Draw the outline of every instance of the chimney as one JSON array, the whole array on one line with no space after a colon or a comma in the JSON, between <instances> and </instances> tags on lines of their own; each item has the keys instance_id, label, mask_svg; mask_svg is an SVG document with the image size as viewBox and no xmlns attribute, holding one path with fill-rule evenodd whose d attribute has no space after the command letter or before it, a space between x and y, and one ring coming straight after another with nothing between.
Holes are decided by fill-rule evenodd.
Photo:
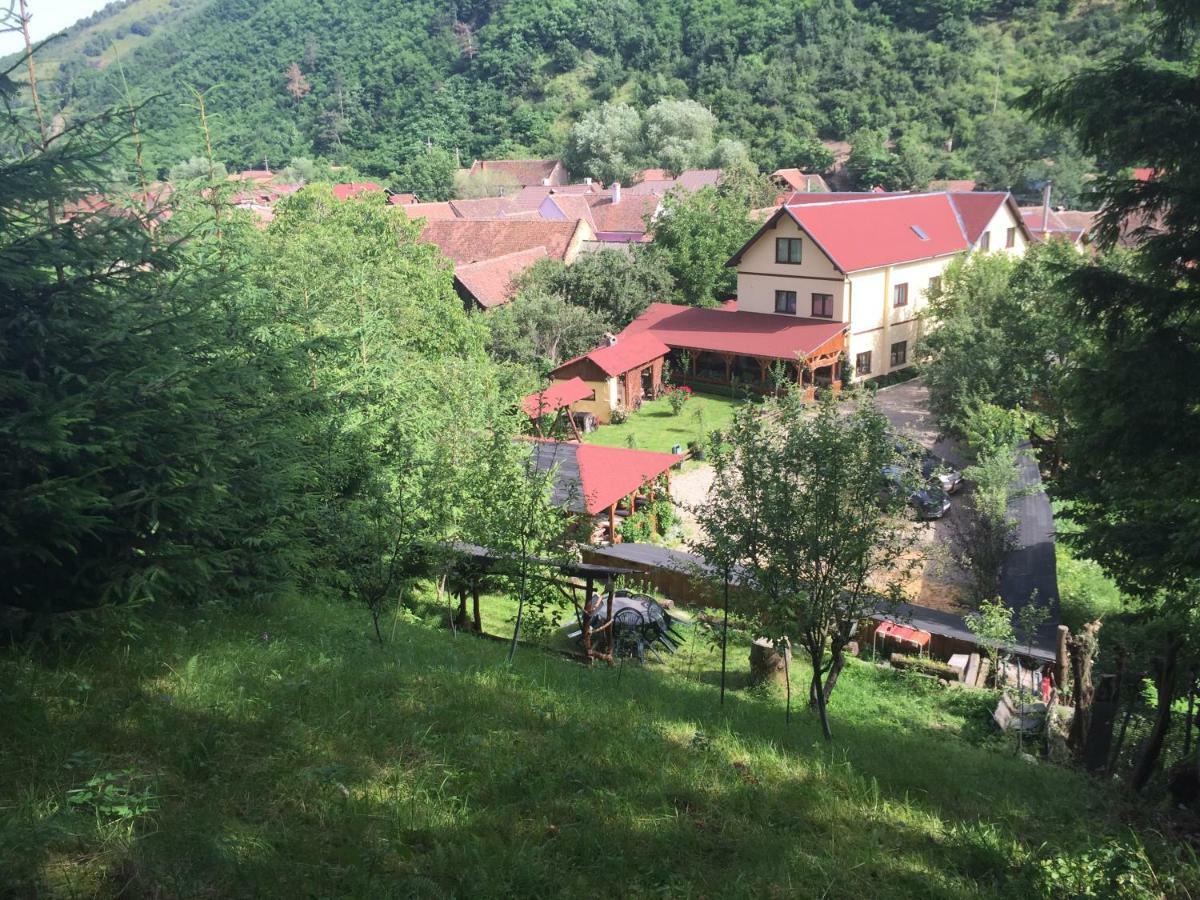
<instances>
[{"instance_id":1,"label":"chimney","mask_svg":"<svg viewBox=\"0 0 1200 900\"><path fill-rule=\"evenodd\" d=\"M607 343L607 346L611 347L617 345L617 336L614 334L606 332L604 336Z\"/></svg>"},{"instance_id":2,"label":"chimney","mask_svg":"<svg viewBox=\"0 0 1200 900\"><path fill-rule=\"evenodd\" d=\"M615 205L621 203L621 185L619 181L614 181L612 185L612 204Z\"/></svg>"},{"instance_id":3,"label":"chimney","mask_svg":"<svg viewBox=\"0 0 1200 900\"><path fill-rule=\"evenodd\" d=\"M1042 230L1044 235L1049 230L1048 226L1050 210L1050 202L1052 182L1048 180L1044 186L1043 191L1043 213Z\"/></svg>"}]
</instances>

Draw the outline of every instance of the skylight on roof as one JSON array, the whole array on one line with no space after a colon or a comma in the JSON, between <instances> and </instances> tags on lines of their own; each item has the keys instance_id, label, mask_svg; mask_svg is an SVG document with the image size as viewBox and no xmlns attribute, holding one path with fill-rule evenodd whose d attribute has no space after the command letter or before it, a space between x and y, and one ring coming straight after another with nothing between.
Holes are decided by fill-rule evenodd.
<instances>
[{"instance_id":1,"label":"skylight on roof","mask_svg":"<svg viewBox=\"0 0 1200 900\"><path fill-rule=\"evenodd\" d=\"M929 240L929 238L925 231L918 225L911 225L910 227L920 240L925 241Z\"/></svg>"}]
</instances>

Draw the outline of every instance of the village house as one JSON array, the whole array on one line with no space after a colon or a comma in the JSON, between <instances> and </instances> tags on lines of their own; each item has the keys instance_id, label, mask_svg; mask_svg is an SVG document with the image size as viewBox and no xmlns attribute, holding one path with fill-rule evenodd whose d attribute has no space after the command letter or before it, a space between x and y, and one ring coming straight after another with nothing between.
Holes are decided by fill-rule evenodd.
<instances>
[{"instance_id":1,"label":"village house","mask_svg":"<svg viewBox=\"0 0 1200 900\"><path fill-rule=\"evenodd\" d=\"M750 391L771 392L785 382L797 383L810 399L820 387L839 391L844 383L885 375L911 366L929 293L956 255L973 252L1023 253L1032 238L1011 195L1004 192L907 194L871 193L796 193L770 212L759 229L726 264L737 269L737 297L716 309L655 303L604 346L563 364L551 373L554 379L582 378L595 397L571 405L572 410L593 412L601 423L610 421L615 409L635 409L642 399L658 395L664 366L670 365L684 381L740 386Z\"/></svg>"},{"instance_id":2,"label":"village house","mask_svg":"<svg viewBox=\"0 0 1200 900\"><path fill-rule=\"evenodd\" d=\"M950 261L960 253L973 251L1021 254L1032 238L1011 195L1001 192L912 194L794 194L765 221L758 231L727 263L737 268L737 311L803 320L843 323L847 330L846 358L854 380L882 375L911 366L929 289L937 284Z\"/></svg>"}]
</instances>

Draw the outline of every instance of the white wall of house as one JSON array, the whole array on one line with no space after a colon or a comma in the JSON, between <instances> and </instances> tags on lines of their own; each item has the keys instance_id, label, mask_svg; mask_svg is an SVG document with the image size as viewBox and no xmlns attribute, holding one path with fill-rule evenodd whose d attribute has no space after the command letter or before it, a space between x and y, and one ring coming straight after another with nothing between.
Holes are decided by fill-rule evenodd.
<instances>
[{"instance_id":1,"label":"white wall of house","mask_svg":"<svg viewBox=\"0 0 1200 900\"><path fill-rule=\"evenodd\" d=\"M812 309L812 293L833 294L833 321L845 321L845 277L811 239L785 214L779 220L774 229L769 229L744 253L738 268L738 310L775 314L775 294L777 290L795 291L797 295L796 318L810 318ZM799 238L802 242L802 263L776 263L776 238Z\"/></svg>"},{"instance_id":2,"label":"white wall of house","mask_svg":"<svg viewBox=\"0 0 1200 900\"><path fill-rule=\"evenodd\" d=\"M928 292L931 279L941 276L955 255L941 257L852 273L849 277L850 287L850 330L848 354L851 366L856 367L859 354L871 352L870 372L854 378L880 376L913 364L915 344L920 335L921 324L919 316L928 307ZM906 341L906 359L894 366L890 363L892 345ZM907 284L907 305L895 306L895 287Z\"/></svg>"},{"instance_id":3,"label":"white wall of house","mask_svg":"<svg viewBox=\"0 0 1200 900\"><path fill-rule=\"evenodd\" d=\"M1024 254L1027 242L1017 219L1010 209L1008 203L1003 203L993 216L984 233L990 235L990 252L1005 252L1015 256L1020 256ZM1015 229L1014 236L1014 246L1010 248L1006 246L1009 227ZM983 239L982 234L973 249L979 249Z\"/></svg>"}]
</instances>

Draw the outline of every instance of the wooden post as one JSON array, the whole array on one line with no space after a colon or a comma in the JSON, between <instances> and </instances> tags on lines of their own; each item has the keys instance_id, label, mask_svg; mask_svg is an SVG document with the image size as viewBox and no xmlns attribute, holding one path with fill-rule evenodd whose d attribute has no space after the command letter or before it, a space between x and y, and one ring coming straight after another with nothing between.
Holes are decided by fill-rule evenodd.
<instances>
[{"instance_id":1,"label":"wooden post","mask_svg":"<svg viewBox=\"0 0 1200 900\"><path fill-rule=\"evenodd\" d=\"M582 617L582 644L586 663L590 666L592 659L591 627L590 620L591 615L588 611L594 587L594 581L592 575L588 574L585 578L585 598Z\"/></svg>"},{"instance_id":2,"label":"wooden post","mask_svg":"<svg viewBox=\"0 0 1200 900\"><path fill-rule=\"evenodd\" d=\"M725 383L731 383L732 377L732 372L733 354L723 354L725 369Z\"/></svg>"},{"instance_id":3,"label":"wooden post","mask_svg":"<svg viewBox=\"0 0 1200 900\"><path fill-rule=\"evenodd\" d=\"M615 656L615 639L613 623L613 609L615 590L615 581L613 575L607 575L606 580L607 602L607 612L606 616L608 639L608 659L610 666Z\"/></svg>"},{"instance_id":4,"label":"wooden post","mask_svg":"<svg viewBox=\"0 0 1200 900\"><path fill-rule=\"evenodd\" d=\"M616 501L609 508L609 518L610 542L613 544L619 543L619 537L616 530L615 517L616 519Z\"/></svg>"},{"instance_id":5,"label":"wooden post","mask_svg":"<svg viewBox=\"0 0 1200 900\"><path fill-rule=\"evenodd\" d=\"M569 407L560 410L560 414L566 413L565 414L574 434L576 441L582 443L582 438Z\"/></svg>"},{"instance_id":6,"label":"wooden post","mask_svg":"<svg viewBox=\"0 0 1200 900\"><path fill-rule=\"evenodd\" d=\"M474 626L477 633L482 633L482 628L480 602L480 587L478 577L474 577L471 583L471 590L473 602L473 612Z\"/></svg>"}]
</instances>

